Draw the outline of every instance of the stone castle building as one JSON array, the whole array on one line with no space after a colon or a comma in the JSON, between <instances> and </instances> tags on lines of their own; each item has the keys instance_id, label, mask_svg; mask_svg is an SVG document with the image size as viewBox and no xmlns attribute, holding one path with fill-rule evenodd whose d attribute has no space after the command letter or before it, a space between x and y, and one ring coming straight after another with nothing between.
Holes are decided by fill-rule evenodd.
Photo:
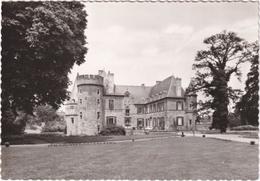
<instances>
[{"instance_id":1,"label":"stone castle building","mask_svg":"<svg viewBox=\"0 0 260 181\"><path fill-rule=\"evenodd\" d=\"M143 84L139 86L115 85L114 80L114 74L109 72L107 74L104 70L99 70L98 75L77 75L69 100L65 103L65 118L67 126L67 135L96 135L105 127L113 125L116 125L131 129L162 130L174 131L175 130L191 130L195 125L195 108L194 104L197 100L197 96L186 94L181 85L181 79L171 76L161 81L156 81L155 86L146 86Z\"/></svg>"}]
</instances>

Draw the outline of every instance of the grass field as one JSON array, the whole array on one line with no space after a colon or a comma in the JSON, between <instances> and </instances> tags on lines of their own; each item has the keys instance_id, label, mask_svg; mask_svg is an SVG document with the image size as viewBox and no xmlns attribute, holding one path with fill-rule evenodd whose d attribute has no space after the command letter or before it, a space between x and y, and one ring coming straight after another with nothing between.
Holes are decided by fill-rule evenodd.
<instances>
[{"instance_id":1,"label":"grass field","mask_svg":"<svg viewBox=\"0 0 260 181\"><path fill-rule=\"evenodd\" d=\"M8 148L2 147L2 178L5 179L244 179L250 179L255 180L258 176L258 146L242 143L225 141L206 138L190 137L173 137L166 139L138 142L111 144L71 146L61 147L10 147Z\"/></svg>"}]
</instances>

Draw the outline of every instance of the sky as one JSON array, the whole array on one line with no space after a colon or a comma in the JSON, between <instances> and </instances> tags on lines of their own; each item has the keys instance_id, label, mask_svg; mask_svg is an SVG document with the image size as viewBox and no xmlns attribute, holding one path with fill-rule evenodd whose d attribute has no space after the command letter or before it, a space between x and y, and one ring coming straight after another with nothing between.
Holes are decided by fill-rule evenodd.
<instances>
[{"instance_id":1,"label":"sky","mask_svg":"<svg viewBox=\"0 0 260 181\"><path fill-rule=\"evenodd\" d=\"M236 32L242 38L250 42L258 40L258 8L256 2L215 2L201 3L203 2L191 3L105 3L85 3L88 16L87 30L86 31L88 52L85 58L87 61L79 66L74 66L69 77L72 82L74 81L77 73L82 74L97 74L98 70L104 69L114 73L115 84L122 85L139 85L144 84L150 86L154 85L157 80L162 80L172 75L182 78L182 84L185 89L188 85L194 73L192 66L197 51L205 49L203 44L203 40L211 35L222 32L224 30ZM230 85L236 88L244 89L244 82L249 68L249 64L244 64L241 68L243 73L242 82L237 81L234 77L231 80Z\"/></svg>"}]
</instances>

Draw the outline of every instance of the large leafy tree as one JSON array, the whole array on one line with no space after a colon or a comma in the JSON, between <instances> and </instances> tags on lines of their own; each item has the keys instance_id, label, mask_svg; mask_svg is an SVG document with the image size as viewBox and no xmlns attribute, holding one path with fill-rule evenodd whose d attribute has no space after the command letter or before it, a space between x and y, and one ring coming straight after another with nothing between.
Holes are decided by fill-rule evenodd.
<instances>
[{"instance_id":1,"label":"large leafy tree","mask_svg":"<svg viewBox=\"0 0 260 181\"><path fill-rule=\"evenodd\" d=\"M258 96L259 88L259 78L258 80L259 73L258 69L259 63L259 57L258 53L259 49L258 43L257 42L253 44L253 48L252 57L250 60L251 64L250 72L247 75L246 85L245 90L246 93L242 96L241 100L237 103L236 107L238 112L240 113L242 124L246 124L255 125L255 126L259 125L258 120L258 115L259 111L258 108L259 94Z\"/></svg>"},{"instance_id":2,"label":"large leafy tree","mask_svg":"<svg viewBox=\"0 0 260 181\"><path fill-rule=\"evenodd\" d=\"M85 61L83 56L87 53L86 42L84 32L87 22L86 17L87 15L84 9L84 5L79 2L3 2L2 5L2 87L2 123L10 109L12 113L17 116L18 111L22 111L31 115L34 107L38 105L48 104L57 109L62 102L67 98L67 93L66 89L70 83L67 75L70 71L75 63L79 65Z\"/></svg>"},{"instance_id":3,"label":"large leafy tree","mask_svg":"<svg viewBox=\"0 0 260 181\"><path fill-rule=\"evenodd\" d=\"M230 100L236 100L238 96L241 91L232 89L228 84L232 75L236 75L239 80L241 76L241 72L239 66L243 63L247 61L251 54L250 51L250 45L246 41L239 37L238 37L236 33L223 31L222 33L216 34L209 37L204 40L204 42L207 46L206 50L202 50L197 53L193 67L196 72L195 76L190 87L189 91L197 92L201 91L206 97L206 101L202 102L200 106L205 109L209 109L213 110L213 120L212 127L216 128L221 130L221 132L225 132L228 124L228 107Z\"/></svg>"},{"instance_id":4,"label":"large leafy tree","mask_svg":"<svg viewBox=\"0 0 260 181\"><path fill-rule=\"evenodd\" d=\"M33 114L33 109L38 105L48 104L57 109L62 102L67 98L67 88L69 84L68 74L75 63L79 65L85 61L83 56L87 53L86 42L84 32L86 28L86 13L84 9L84 5L79 2L49 2L2 2L2 52L2 85L1 104L2 120L2 132L13 130L12 121L22 112L26 114Z\"/></svg>"}]
</instances>

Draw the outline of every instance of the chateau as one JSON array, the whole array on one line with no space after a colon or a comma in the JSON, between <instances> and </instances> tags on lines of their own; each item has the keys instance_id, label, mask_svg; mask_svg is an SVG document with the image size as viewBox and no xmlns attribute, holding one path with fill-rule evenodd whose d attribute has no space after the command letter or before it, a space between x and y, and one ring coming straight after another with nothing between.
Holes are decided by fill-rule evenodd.
<instances>
[{"instance_id":1,"label":"chateau","mask_svg":"<svg viewBox=\"0 0 260 181\"><path fill-rule=\"evenodd\" d=\"M113 125L123 126L127 129L164 130L168 131L181 130L190 130L194 128L196 116L194 103L197 101L197 96L193 94L191 95L186 93L182 87L181 83L181 79L171 76L161 81L156 81L155 86L146 86L143 84L139 86L115 85L114 80L114 74L109 72L107 73L103 70L99 70L97 75L77 75L69 100L65 103L65 118L67 126L67 135L96 135L105 127Z\"/></svg>"}]
</instances>

